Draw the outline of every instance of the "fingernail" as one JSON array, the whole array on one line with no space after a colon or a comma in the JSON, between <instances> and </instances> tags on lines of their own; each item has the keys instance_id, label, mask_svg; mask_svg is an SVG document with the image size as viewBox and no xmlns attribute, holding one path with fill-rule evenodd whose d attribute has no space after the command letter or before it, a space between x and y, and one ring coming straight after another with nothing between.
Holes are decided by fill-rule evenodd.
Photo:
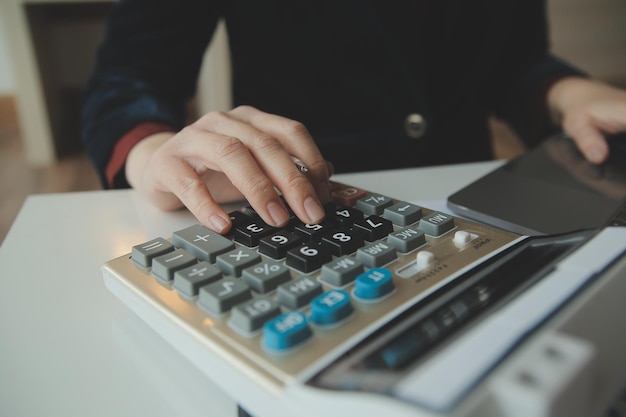
<instances>
[{"instance_id":1,"label":"fingernail","mask_svg":"<svg viewBox=\"0 0 626 417\"><path fill-rule=\"evenodd\" d=\"M221 233L229 226L229 222L220 216L218 215L212 215L209 220L213 230L216 232Z\"/></svg>"},{"instance_id":2,"label":"fingernail","mask_svg":"<svg viewBox=\"0 0 626 417\"><path fill-rule=\"evenodd\" d=\"M289 214L286 210L283 205L275 201L271 201L267 206L267 209L272 220L275 226L281 226L287 223L289 219Z\"/></svg>"},{"instance_id":3,"label":"fingernail","mask_svg":"<svg viewBox=\"0 0 626 417\"><path fill-rule=\"evenodd\" d=\"M588 150L587 155L587 159L591 162L595 163L599 163L603 161L604 159L604 154L603 150L597 147L593 147Z\"/></svg>"},{"instance_id":4,"label":"fingernail","mask_svg":"<svg viewBox=\"0 0 626 417\"><path fill-rule=\"evenodd\" d=\"M304 200L304 207L308 217L309 217L309 223L317 223L323 219L325 215L324 209L320 205L317 200L310 196Z\"/></svg>"}]
</instances>

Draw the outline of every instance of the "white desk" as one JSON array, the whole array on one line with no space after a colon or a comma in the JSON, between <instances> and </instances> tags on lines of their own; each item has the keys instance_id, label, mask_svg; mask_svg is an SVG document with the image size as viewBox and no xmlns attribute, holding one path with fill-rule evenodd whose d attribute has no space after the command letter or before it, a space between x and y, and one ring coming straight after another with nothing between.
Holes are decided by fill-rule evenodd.
<instances>
[{"instance_id":1,"label":"white desk","mask_svg":"<svg viewBox=\"0 0 626 417\"><path fill-rule=\"evenodd\" d=\"M169 237L174 230L184 227L195 220L188 212L163 213L148 205L133 190L123 190L32 196L28 198L0 250L0 416L15 417L122 416L221 416L236 415L236 405L119 301L105 288L100 270L102 263L130 251L131 246L158 236ZM498 161L463 165L335 176L337 180L410 201L443 200L453 192L497 166Z\"/></svg>"}]
</instances>

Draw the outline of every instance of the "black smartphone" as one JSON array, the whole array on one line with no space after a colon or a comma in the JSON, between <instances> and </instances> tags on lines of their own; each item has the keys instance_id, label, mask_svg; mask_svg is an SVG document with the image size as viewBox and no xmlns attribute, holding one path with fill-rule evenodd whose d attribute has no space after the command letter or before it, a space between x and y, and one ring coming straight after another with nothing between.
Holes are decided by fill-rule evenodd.
<instances>
[{"instance_id":1,"label":"black smartphone","mask_svg":"<svg viewBox=\"0 0 626 417\"><path fill-rule=\"evenodd\" d=\"M572 139L564 134L559 134L544 141L539 146L512 160L450 196L447 202L449 208L460 215L518 233L529 235L549 235L600 227L610 224L625 225L626 217L626 133L606 137L610 148L610 157L602 164L596 165L589 162L580 153Z\"/></svg>"}]
</instances>

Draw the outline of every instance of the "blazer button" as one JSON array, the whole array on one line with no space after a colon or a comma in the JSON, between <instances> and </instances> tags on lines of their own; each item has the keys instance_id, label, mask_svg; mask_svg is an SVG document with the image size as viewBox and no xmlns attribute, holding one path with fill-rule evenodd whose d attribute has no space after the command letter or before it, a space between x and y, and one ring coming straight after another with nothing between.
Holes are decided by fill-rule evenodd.
<instances>
[{"instance_id":1,"label":"blazer button","mask_svg":"<svg viewBox=\"0 0 626 417\"><path fill-rule=\"evenodd\" d=\"M427 123L423 116L417 113L413 113L408 115L405 121L405 132L409 138L419 138L423 136L426 132L427 128Z\"/></svg>"}]
</instances>

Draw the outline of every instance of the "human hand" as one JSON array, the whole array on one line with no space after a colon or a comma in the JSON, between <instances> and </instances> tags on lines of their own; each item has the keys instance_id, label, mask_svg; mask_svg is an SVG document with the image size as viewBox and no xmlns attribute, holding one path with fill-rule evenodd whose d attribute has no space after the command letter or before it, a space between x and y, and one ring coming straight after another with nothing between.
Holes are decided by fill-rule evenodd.
<instances>
[{"instance_id":1,"label":"human hand","mask_svg":"<svg viewBox=\"0 0 626 417\"><path fill-rule=\"evenodd\" d=\"M575 141L578 147L588 161L597 164L602 163L608 157L609 149L604 135L626 131L626 91L608 85L600 82L578 77L563 78L554 84L549 91L547 100L554 122L561 125L563 130Z\"/></svg>"},{"instance_id":2,"label":"human hand","mask_svg":"<svg viewBox=\"0 0 626 417\"><path fill-rule=\"evenodd\" d=\"M575 144L565 135L559 135L545 142L544 148L548 156L555 162L566 170L578 183L598 192L608 198L619 201L626 197L626 170L618 163L622 159L614 159L608 158L607 163L599 164L595 164L582 157ZM616 158L623 153L616 148Z\"/></svg>"},{"instance_id":3,"label":"human hand","mask_svg":"<svg viewBox=\"0 0 626 417\"><path fill-rule=\"evenodd\" d=\"M281 193L294 213L305 223L319 223L325 215L322 205L329 197L329 180L332 168L324 159L307 130L301 123L279 116L262 112L250 106L240 106L228 112L211 112L177 133L158 133L142 140L129 153L126 165L126 173L129 183L143 194L156 206L166 210L173 210L185 206L207 227L219 233L227 232L231 225L230 217L218 204L245 198L267 224L278 227L283 226L289 221L289 214L277 190ZM291 155L301 160L309 170L305 174L294 165Z\"/></svg>"}]
</instances>

